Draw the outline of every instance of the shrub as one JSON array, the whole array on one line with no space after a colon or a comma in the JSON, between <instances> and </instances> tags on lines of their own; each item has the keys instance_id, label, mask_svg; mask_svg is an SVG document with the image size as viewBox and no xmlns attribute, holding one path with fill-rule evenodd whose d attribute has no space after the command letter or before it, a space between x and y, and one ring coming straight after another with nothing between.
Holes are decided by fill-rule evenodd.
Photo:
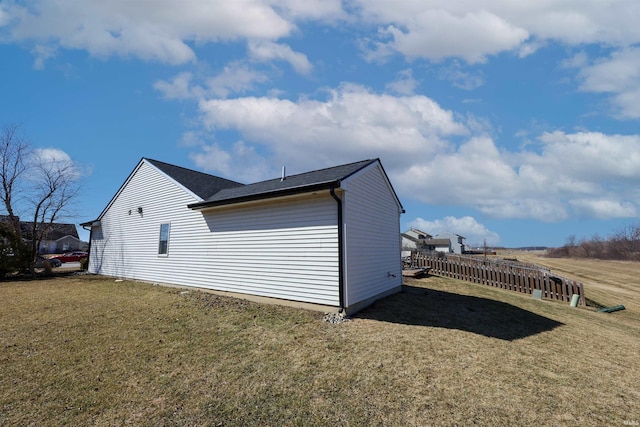
<instances>
[{"instance_id":1,"label":"shrub","mask_svg":"<svg viewBox=\"0 0 640 427\"><path fill-rule=\"evenodd\" d=\"M582 240L577 244L575 240L575 236L571 236L567 239L567 243L562 247L549 250L548 256L553 257L562 257L591 258L609 260L621 260L640 261L640 224L635 226L629 226L616 231L612 236L607 239L602 238L596 234L589 240Z\"/></svg>"},{"instance_id":2,"label":"shrub","mask_svg":"<svg viewBox=\"0 0 640 427\"><path fill-rule=\"evenodd\" d=\"M88 268L88 258L83 258L79 261L80 263L80 267L82 271L86 271Z\"/></svg>"}]
</instances>

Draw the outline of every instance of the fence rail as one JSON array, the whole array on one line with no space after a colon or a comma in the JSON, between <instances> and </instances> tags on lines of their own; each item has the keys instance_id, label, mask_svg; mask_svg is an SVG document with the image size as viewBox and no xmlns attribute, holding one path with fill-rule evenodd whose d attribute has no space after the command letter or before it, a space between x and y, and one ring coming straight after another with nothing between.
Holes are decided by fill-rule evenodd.
<instances>
[{"instance_id":1,"label":"fence rail","mask_svg":"<svg viewBox=\"0 0 640 427\"><path fill-rule=\"evenodd\" d=\"M482 258L451 256L434 256L415 253L411 255L411 267L416 268L423 268L430 267L430 272L439 275L523 293L532 294L535 289L542 291L542 298L570 302L573 294L579 295L579 305L586 305L584 290L582 283L554 275L546 268L529 265L521 266L514 263L503 263Z\"/></svg>"}]
</instances>

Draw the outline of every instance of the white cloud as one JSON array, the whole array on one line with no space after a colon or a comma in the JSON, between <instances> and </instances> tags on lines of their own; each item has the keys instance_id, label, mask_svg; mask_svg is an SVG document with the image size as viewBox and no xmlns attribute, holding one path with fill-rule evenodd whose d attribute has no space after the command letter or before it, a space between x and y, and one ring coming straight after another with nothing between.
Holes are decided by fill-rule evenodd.
<instances>
[{"instance_id":1,"label":"white cloud","mask_svg":"<svg viewBox=\"0 0 640 427\"><path fill-rule=\"evenodd\" d=\"M10 14L5 11L5 5L1 4L0 5L0 27L2 27L8 24L10 19L9 15Z\"/></svg>"},{"instance_id":2,"label":"white cloud","mask_svg":"<svg viewBox=\"0 0 640 427\"><path fill-rule=\"evenodd\" d=\"M580 45L592 43L601 43L607 45L627 46L640 41L640 28L635 24L640 13L640 6L637 2L624 0L614 0L606 2L595 1L587 2L580 0L557 0L541 2L520 2L504 5L501 9L510 21L527 28L530 33L539 39L554 40L570 45Z\"/></svg>"},{"instance_id":3,"label":"white cloud","mask_svg":"<svg viewBox=\"0 0 640 427\"><path fill-rule=\"evenodd\" d=\"M580 132L572 134L557 131L552 133L544 133L539 139L544 144L542 156L527 159L531 165L539 169L545 167L556 172L550 178L555 180L565 174L580 180L588 180L596 183L617 180L626 182L630 184L640 180L640 135L608 135L597 132Z\"/></svg>"},{"instance_id":4,"label":"white cloud","mask_svg":"<svg viewBox=\"0 0 640 427\"><path fill-rule=\"evenodd\" d=\"M267 1L257 0L240 0L225 2L215 2L199 0L184 0L178 1L164 0L153 2L152 8L147 2L119 0L115 1L89 0L69 3L63 0L33 0L28 7L17 3L12 3L5 7L5 28L10 38L16 41L34 41L40 44L46 43L64 48L85 50L97 57L120 56L134 56L147 60L153 60L174 64L180 64L195 60L196 55L189 43L202 43L245 38L273 40L286 36L295 28L295 23L281 15L277 7ZM334 8L313 8L303 4L298 7L295 3L285 2L289 15L307 18L322 18L324 13L336 15Z\"/></svg>"},{"instance_id":5,"label":"white cloud","mask_svg":"<svg viewBox=\"0 0 640 427\"><path fill-rule=\"evenodd\" d=\"M205 145L204 139L202 133L197 131L187 131L182 135L179 145L186 147L197 147Z\"/></svg>"},{"instance_id":6,"label":"white cloud","mask_svg":"<svg viewBox=\"0 0 640 427\"><path fill-rule=\"evenodd\" d=\"M637 217L639 212L638 206L628 201L616 199L614 195L614 199L600 198L571 200L570 203L573 208L580 216L599 219L620 218L630 218Z\"/></svg>"},{"instance_id":7,"label":"white cloud","mask_svg":"<svg viewBox=\"0 0 640 427\"><path fill-rule=\"evenodd\" d=\"M456 57L471 63L484 62L488 56L510 51L526 57L550 40L573 46L595 43L610 46L628 47L640 42L640 28L637 24L640 8L640 3L626 0L597 1L585 2L581 0L552 0L541 2L498 2L491 0L432 0L399 2L395 0L355 1L349 3L349 13L342 9L342 1L248 0L214 2L203 0L157 0L150 8L148 2L119 0L110 1L90 0L71 2L63 0L32 0L26 5L20 2L4 2L0 11L0 22L7 40L32 43L55 50L59 48L84 50L97 57L129 56L175 64L180 64L197 60L193 45L239 39L274 42L289 36L299 29L298 24L311 20L328 25L375 25L379 33L374 35L363 34L363 40L370 48L366 54L371 59L384 57L395 51L409 58L427 58L433 60ZM288 61L301 73L309 73L310 66L304 53L295 52L282 43L269 48L271 57Z\"/></svg>"},{"instance_id":8,"label":"white cloud","mask_svg":"<svg viewBox=\"0 0 640 427\"><path fill-rule=\"evenodd\" d=\"M640 49L636 47L640 40L640 26L636 24L640 11L640 3L623 0L585 2L578 0L553 0L541 2L497 2L489 0L477 0L470 2L465 0L409 2L398 2L394 0L377 0L373 2L359 0L361 18L378 26L378 36L364 36L360 43L368 61L385 61L394 53L399 53L407 58L424 58L434 61L450 58L459 58L471 64L485 62L489 56L512 51L522 58L530 55L549 43L556 42L573 48L593 44L614 50L612 56L590 65L584 51L560 63L562 67L582 69L579 75L583 91L609 94L615 116L624 119L640 119ZM474 89L484 83L481 76L450 67L444 70L444 78L463 89Z\"/></svg>"},{"instance_id":9,"label":"white cloud","mask_svg":"<svg viewBox=\"0 0 640 427\"><path fill-rule=\"evenodd\" d=\"M539 41L530 41L522 44L519 49L518 55L520 58L524 58L533 54L543 47L544 47L546 43Z\"/></svg>"},{"instance_id":10,"label":"white cloud","mask_svg":"<svg viewBox=\"0 0 640 427\"><path fill-rule=\"evenodd\" d=\"M340 0L243 0L220 2L201 0L157 0L150 8L147 2L118 0L111 1L93 0L70 2L63 0L31 0L26 6L24 2L3 2L0 11L0 23L2 42L16 42L28 47L35 57L34 67L40 69L62 49L84 50L97 57L131 57L177 65L198 62L196 48L207 44L238 40L248 43L248 59L259 62L286 61L298 74L309 75L314 68L305 51L294 51L283 39L301 34L303 24L311 20L327 26L343 25L357 30L365 59L369 61L383 61L397 53L408 59L421 58L436 61L448 58L458 58L471 64L484 62L493 55L509 52L524 58L553 41L572 47L596 44L615 50L611 57L589 65L578 55L563 66L585 67L580 74L582 91L601 93L609 96L616 115L626 119L640 119L640 83L637 45L640 41L640 26L636 24L640 11L640 3L626 0L597 1L567 0L551 0L539 2L498 2L491 0L408 1L384 0L346 2L347 12ZM198 95L197 89L223 98L253 89L254 85L269 80L265 74L245 66L230 65L206 84L183 89L196 90L197 93L179 92L181 80L155 86L169 98L180 99ZM457 87L471 91L484 83L484 77L476 72L448 67L442 77ZM388 89L402 95L412 94L416 86L415 78L409 77L390 83Z\"/></svg>"},{"instance_id":11,"label":"white cloud","mask_svg":"<svg viewBox=\"0 0 640 427\"><path fill-rule=\"evenodd\" d=\"M640 199L636 184L640 178L640 136L607 135L593 132L569 134L555 132L541 135L536 145L527 145L518 152L500 151L489 137L470 139L453 152L445 152L426 162L416 162L395 177L406 194L411 194L426 203L441 204L470 205L487 215L500 218L533 218L544 221L559 221L575 214L590 217L633 217L640 207ZM526 149L540 149L540 153Z\"/></svg>"},{"instance_id":12,"label":"white cloud","mask_svg":"<svg viewBox=\"0 0 640 427\"><path fill-rule=\"evenodd\" d=\"M581 84L580 89L587 92L604 93L611 94L611 102L614 108L614 113L623 118L630 119L640 118L640 48L627 48L612 53L610 57L599 60L592 64L585 65L580 72Z\"/></svg>"},{"instance_id":13,"label":"white cloud","mask_svg":"<svg viewBox=\"0 0 640 427\"><path fill-rule=\"evenodd\" d=\"M594 92L611 92L618 93L630 88L637 88L640 80L640 48L631 48L615 52L609 58L603 59L594 64L587 66L582 72L583 82L581 88L584 90Z\"/></svg>"},{"instance_id":14,"label":"white cloud","mask_svg":"<svg viewBox=\"0 0 640 427\"><path fill-rule=\"evenodd\" d=\"M342 8L342 0L307 0L303 1L295 0L275 0L268 3L284 11L284 15L292 18L303 19L325 20L332 21L338 19L342 20L347 18L345 13Z\"/></svg>"},{"instance_id":15,"label":"white cloud","mask_svg":"<svg viewBox=\"0 0 640 427\"><path fill-rule=\"evenodd\" d=\"M487 55L495 54L507 50L514 49L528 38L528 34L526 30L514 26L500 17L487 11L467 12L460 14L455 14L446 10L430 9L413 16L406 16L402 26L390 25L386 27L386 32L393 40L387 44L407 57L421 57L438 60L448 57L460 57L471 63L484 62Z\"/></svg>"},{"instance_id":16,"label":"white cloud","mask_svg":"<svg viewBox=\"0 0 640 427\"><path fill-rule=\"evenodd\" d=\"M609 135L593 132L564 133L560 132L544 133L513 151L500 148L473 117L460 118L425 96L394 96L374 93L361 86L345 84L329 92L326 100L245 97L230 99L201 99L199 106L204 128L214 135L219 131L237 131L245 144L228 151L217 145L212 152L219 154L223 151L230 166L214 165L223 174L235 169L236 161L245 164L246 173L258 179L275 177L280 166L286 164L292 173L367 158L381 158L400 196L417 200L427 204L469 206L489 216L497 218L532 218L544 221L559 221L574 215L612 218L633 216L640 208L640 191L636 189L640 176L640 135ZM212 147L204 144L205 152Z\"/></svg>"},{"instance_id":17,"label":"white cloud","mask_svg":"<svg viewBox=\"0 0 640 427\"><path fill-rule=\"evenodd\" d=\"M153 87L161 93L165 99L202 99L206 97L214 97L225 98L232 94L243 93L254 89L256 84L268 82L268 76L261 72L251 69L247 65L240 62L234 62L226 65L218 74L211 77L205 78L199 77L203 81L198 83L196 77L190 72L182 72L173 77L170 81L158 80L154 83Z\"/></svg>"},{"instance_id":18,"label":"white cloud","mask_svg":"<svg viewBox=\"0 0 640 427\"><path fill-rule=\"evenodd\" d=\"M484 79L480 74L467 71L463 71L462 65L457 61L454 61L450 64L440 69L440 78L451 82L456 87L466 90L472 90L483 85L484 83Z\"/></svg>"},{"instance_id":19,"label":"white cloud","mask_svg":"<svg viewBox=\"0 0 640 427\"><path fill-rule=\"evenodd\" d=\"M156 81L153 85L154 88L163 94L164 98L169 99L188 99L193 97L194 95L191 85L192 79L192 73L188 72L183 72L178 74L169 82L161 80Z\"/></svg>"},{"instance_id":20,"label":"white cloud","mask_svg":"<svg viewBox=\"0 0 640 427\"><path fill-rule=\"evenodd\" d=\"M42 70L46 61L50 58L56 55L57 51L55 47L37 44L31 51L36 58L34 62L34 68L38 70Z\"/></svg>"},{"instance_id":21,"label":"white cloud","mask_svg":"<svg viewBox=\"0 0 640 427\"><path fill-rule=\"evenodd\" d=\"M405 189L405 193L414 193L418 199L428 203L443 204L467 204L471 199L475 205L481 204L485 205L497 200L509 199L517 194L517 173L505 160L501 155L491 139L487 137L474 137L459 147L457 151L444 150L428 158L416 159L402 171L396 173L396 180Z\"/></svg>"},{"instance_id":22,"label":"white cloud","mask_svg":"<svg viewBox=\"0 0 640 427\"><path fill-rule=\"evenodd\" d=\"M417 218L411 221L407 225L411 228L416 228L435 236L441 233L447 232L451 232L465 237L468 244L473 245L480 245L486 240L487 245L494 246L500 242L500 236L496 233L488 229L485 225L478 223L476 219L470 216L466 216L459 218L448 216L444 218L433 220L426 220L422 218Z\"/></svg>"},{"instance_id":23,"label":"white cloud","mask_svg":"<svg viewBox=\"0 0 640 427\"><path fill-rule=\"evenodd\" d=\"M34 164L42 166L47 170L61 172L67 177L74 180L90 173L88 169L83 168L72 160L72 158L64 151L57 148L37 148L33 150L31 160ZM38 173L37 169L34 176L30 176L29 178L38 180Z\"/></svg>"},{"instance_id":24,"label":"white cloud","mask_svg":"<svg viewBox=\"0 0 640 427\"><path fill-rule=\"evenodd\" d=\"M34 150L35 157L40 161L45 162L49 162L69 164L72 162L71 157L67 153L62 150L55 148L39 148Z\"/></svg>"},{"instance_id":25,"label":"white cloud","mask_svg":"<svg viewBox=\"0 0 640 427\"><path fill-rule=\"evenodd\" d=\"M561 61L561 67L566 68L581 68L587 65L589 60L588 56L583 50L570 57L565 59L566 60Z\"/></svg>"},{"instance_id":26,"label":"white cloud","mask_svg":"<svg viewBox=\"0 0 640 427\"><path fill-rule=\"evenodd\" d=\"M190 157L197 167L205 171L220 173L226 176L232 176L234 180L248 183L260 181L271 172L273 165L268 164L267 160L256 153L255 148L241 141L237 141L232 145L230 150L225 150L216 143L208 145L202 144L200 152L193 152Z\"/></svg>"},{"instance_id":27,"label":"white cloud","mask_svg":"<svg viewBox=\"0 0 640 427\"><path fill-rule=\"evenodd\" d=\"M289 46L268 41L253 41L249 43L249 52L252 59L256 61L270 61L276 59L283 60L290 63L293 68L300 74L309 74L312 70L313 66L312 65L304 54L292 50Z\"/></svg>"},{"instance_id":28,"label":"white cloud","mask_svg":"<svg viewBox=\"0 0 640 427\"><path fill-rule=\"evenodd\" d=\"M210 130L238 130L245 141L258 142L267 148L274 158L289 165L294 164L299 171L318 165L332 165L340 161L359 160L364 157L386 156L387 162L399 166L405 164L407 158L433 155L445 146L443 137L466 134L468 129L455 119L451 112L443 109L431 99L423 96L397 97L375 94L360 86L344 85L328 92L329 96L325 101L302 99L295 101L282 99L249 97L223 100L218 99L202 100L199 105L204 125Z\"/></svg>"},{"instance_id":29,"label":"white cloud","mask_svg":"<svg viewBox=\"0 0 640 427\"><path fill-rule=\"evenodd\" d=\"M264 83L268 81L268 77L263 73L252 69L241 63L231 63L224 67L223 71L213 77L208 78L206 84L208 92L219 97L225 98L231 94L242 93L252 90L257 83Z\"/></svg>"},{"instance_id":30,"label":"white cloud","mask_svg":"<svg viewBox=\"0 0 640 427\"><path fill-rule=\"evenodd\" d=\"M412 95L419 83L413 76L413 73L411 69L405 69L399 73L397 79L391 83L387 84L387 89L400 95Z\"/></svg>"},{"instance_id":31,"label":"white cloud","mask_svg":"<svg viewBox=\"0 0 640 427\"><path fill-rule=\"evenodd\" d=\"M507 51L514 51L521 57L530 55L549 41L555 41L571 46L577 46L594 43L609 46L629 46L640 42L640 28L637 24L637 18L640 14L640 3L623 0L585 2L580 0L553 0L541 2L498 2L490 0L451 0L444 2L437 0L428 0L417 2L400 2L393 0L378 0L374 1L356 0L362 20L378 25L383 31L377 40L370 40L367 44L370 50L366 53L371 57L385 57L391 49L409 58L420 57L435 60L452 57L462 58L470 63L483 62L488 56Z\"/></svg>"}]
</instances>

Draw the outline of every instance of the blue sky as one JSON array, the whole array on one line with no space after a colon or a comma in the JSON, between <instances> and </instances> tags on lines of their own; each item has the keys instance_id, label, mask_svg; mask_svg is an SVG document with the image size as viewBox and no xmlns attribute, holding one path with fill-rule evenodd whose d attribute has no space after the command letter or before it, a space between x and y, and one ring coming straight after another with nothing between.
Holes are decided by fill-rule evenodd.
<instances>
[{"instance_id":1,"label":"blue sky","mask_svg":"<svg viewBox=\"0 0 640 427\"><path fill-rule=\"evenodd\" d=\"M278 176L283 164L290 174L370 158L380 158L405 208L401 228L417 227L432 234L448 230L465 236L469 243L508 246L561 246L571 234L584 239L597 234L604 237L640 219L640 2L629 0L593 1L575 0L504 2L477 0L422 1L240 0L234 2L194 0L122 1L0 0L0 126L17 122L34 147L52 149L76 162L84 174L83 192L70 213L69 221L80 222L96 218L142 156L148 157L247 183Z\"/></svg>"}]
</instances>

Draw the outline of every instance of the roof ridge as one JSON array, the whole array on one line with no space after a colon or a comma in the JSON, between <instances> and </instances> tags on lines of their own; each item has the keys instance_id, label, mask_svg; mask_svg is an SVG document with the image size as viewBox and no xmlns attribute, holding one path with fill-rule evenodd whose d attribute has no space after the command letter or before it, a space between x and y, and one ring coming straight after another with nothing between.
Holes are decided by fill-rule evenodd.
<instances>
[{"instance_id":1,"label":"roof ridge","mask_svg":"<svg viewBox=\"0 0 640 427\"><path fill-rule=\"evenodd\" d=\"M358 164L368 164L374 162L379 159L367 159L343 164L317 169L312 170L291 175L285 175L285 179L302 176L303 175L316 173L334 169L342 168ZM272 178L265 180L252 183L247 185L259 184L275 180L281 180L281 177L275 177L277 178Z\"/></svg>"}]
</instances>

